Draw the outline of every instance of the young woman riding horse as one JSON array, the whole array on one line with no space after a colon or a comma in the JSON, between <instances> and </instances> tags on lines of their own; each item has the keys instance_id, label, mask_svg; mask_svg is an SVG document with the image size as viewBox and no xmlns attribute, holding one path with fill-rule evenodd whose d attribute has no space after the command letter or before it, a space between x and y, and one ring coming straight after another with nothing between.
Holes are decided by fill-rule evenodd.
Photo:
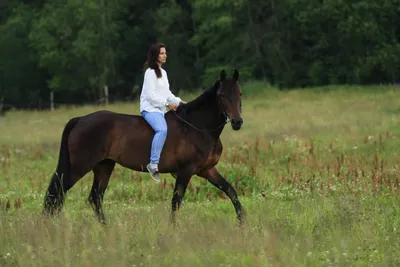
<instances>
[{"instance_id":1,"label":"young woman riding horse","mask_svg":"<svg viewBox=\"0 0 400 267\"><path fill-rule=\"evenodd\" d=\"M165 44L158 43L151 46L148 53L146 64L148 67L145 72L143 85L140 100L140 111L145 120L148 122L155 132L152 142L151 149L150 163L146 166L151 176L155 181L159 182L160 180L158 168L158 164L160 159L160 155L164 145L167 135L167 124L164 115L167 111L167 107L171 110L175 111L180 104L186 103L172 93L169 88L169 83L167 73L161 66L166 63L167 55Z\"/></svg>"},{"instance_id":2,"label":"young woman riding horse","mask_svg":"<svg viewBox=\"0 0 400 267\"><path fill-rule=\"evenodd\" d=\"M151 151L156 133L143 116L123 114L102 110L87 115L71 118L63 130L58 163L47 190L44 203L44 211L49 214L53 214L61 209L64 202L64 195L88 172L93 171L94 179L89 198L100 221L105 221L102 205L103 198L112 172L116 163L135 171L146 172L149 159L158 158L156 152L152 152L157 156L152 157ZM165 113L165 120L168 127L168 133L159 159L158 168L158 173L171 173L176 179L172 200L172 219L180 206L190 180L193 175L205 178L212 184L221 190L231 199L239 221L243 220L244 212L235 190L231 185L218 171L216 167L223 150L220 136L227 122L230 121L233 130L239 130L243 123L241 115L241 90L238 83L239 73L236 68L231 78L226 76L225 70L221 71L219 79L194 100L175 108L170 104L171 110ZM155 151L159 151L159 146L155 145ZM150 70L147 75L154 74ZM171 101L178 101L176 97Z\"/></svg>"}]
</instances>

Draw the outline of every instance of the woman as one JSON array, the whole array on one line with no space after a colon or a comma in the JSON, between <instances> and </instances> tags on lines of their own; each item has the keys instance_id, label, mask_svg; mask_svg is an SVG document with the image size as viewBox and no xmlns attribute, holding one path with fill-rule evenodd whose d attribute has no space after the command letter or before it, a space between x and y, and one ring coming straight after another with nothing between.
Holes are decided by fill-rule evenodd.
<instances>
[{"instance_id":1,"label":"woman","mask_svg":"<svg viewBox=\"0 0 400 267\"><path fill-rule=\"evenodd\" d=\"M167 124L164 115L167 111L167 108L175 111L180 104L186 103L176 96L170 91L168 78L166 71L161 67L166 61L167 58L166 47L163 43L158 43L151 46L148 52L146 64L147 68L144 75L144 79L140 99L140 112L144 118L154 130L155 134L152 141L150 161L147 167L149 173L154 180L158 182L160 181L158 166L162 149L164 145L167 135Z\"/></svg>"}]
</instances>

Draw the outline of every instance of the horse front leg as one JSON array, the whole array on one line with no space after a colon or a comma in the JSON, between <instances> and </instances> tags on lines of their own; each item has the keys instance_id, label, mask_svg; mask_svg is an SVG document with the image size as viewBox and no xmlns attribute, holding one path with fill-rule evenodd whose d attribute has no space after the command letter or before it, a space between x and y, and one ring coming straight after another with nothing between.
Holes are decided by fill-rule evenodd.
<instances>
[{"instance_id":1,"label":"horse front leg","mask_svg":"<svg viewBox=\"0 0 400 267\"><path fill-rule=\"evenodd\" d=\"M235 209L240 226L241 224L242 226L244 222L244 218L245 214L242 206L238 198L237 193L236 191L228 181L221 175L215 167L203 171L198 174L199 176L205 178L212 184L224 192L230 199Z\"/></svg>"},{"instance_id":2,"label":"horse front leg","mask_svg":"<svg viewBox=\"0 0 400 267\"><path fill-rule=\"evenodd\" d=\"M176 220L176 212L180 209L183 197L184 197L188 184L193 174L193 169L191 168L187 168L183 170L179 170L177 173L175 185L173 192L172 203L171 201L172 206L171 217L172 222L175 224Z\"/></svg>"}]
</instances>

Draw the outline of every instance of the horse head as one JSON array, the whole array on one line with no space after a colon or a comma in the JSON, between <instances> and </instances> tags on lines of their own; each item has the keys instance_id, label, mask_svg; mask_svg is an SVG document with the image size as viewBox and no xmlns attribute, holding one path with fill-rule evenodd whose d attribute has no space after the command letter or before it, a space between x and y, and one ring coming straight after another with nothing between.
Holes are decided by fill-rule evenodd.
<instances>
[{"instance_id":1,"label":"horse head","mask_svg":"<svg viewBox=\"0 0 400 267\"><path fill-rule=\"evenodd\" d=\"M239 130L243 124L243 120L241 116L241 98L242 92L238 83L239 73L237 69L235 69L232 78L226 76L225 70L222 70L220 76L220 86L217 92L217 96L222 110L227 118L230 119L231 125L233 130Z\"/></svg>"}]
</instances>

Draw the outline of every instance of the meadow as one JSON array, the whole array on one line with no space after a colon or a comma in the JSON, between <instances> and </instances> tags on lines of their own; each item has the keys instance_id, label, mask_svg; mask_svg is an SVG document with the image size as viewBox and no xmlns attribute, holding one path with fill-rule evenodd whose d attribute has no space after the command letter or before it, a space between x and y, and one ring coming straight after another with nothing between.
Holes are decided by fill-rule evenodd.
<instances>
[{"instance_id":1,"label":"meadow","mask_svg":"<svg viewBox=\"0 0 400 267\"><path fill-rule=\"evenodd\" d=\"M88 174L68 192L62 213L52 219L41 214L44 194L56 166L62 129L69 118L101 109L133 114L139 114L138 103L116 103L108 106L60 107L53 111L11 111L0 119L0 266L249 266L400 266L399 166L400 162L400 90L393 86L379 86L371 87L341 86L281 91L261 83L242 84L244 125L240 131L233 131L228 124L221 137L225 150L217 167L237 191L247 215L245 224L241 229L236 226L234 209L229 199L216 188L197 176L192 177L175 227L170 223L169 218L174 178L168 174L162 174L163 181L157 185L146 173L139 173L117 166L112 175L103 204L107 221L105 226L98 223L93 211L86 201L92 184L92 173ZM197 96L198 92L184 95L183 99L190 100Z\"/></svg>"}]
</instances>

